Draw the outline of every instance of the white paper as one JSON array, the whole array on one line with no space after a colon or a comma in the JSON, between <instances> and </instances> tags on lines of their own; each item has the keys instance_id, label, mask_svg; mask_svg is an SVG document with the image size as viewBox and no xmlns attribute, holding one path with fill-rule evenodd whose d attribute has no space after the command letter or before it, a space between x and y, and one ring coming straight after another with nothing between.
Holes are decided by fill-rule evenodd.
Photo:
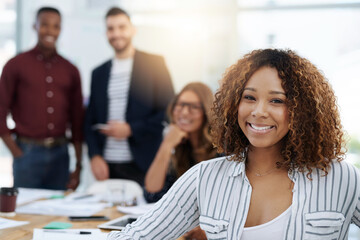
<instances>
[{"instance_id":1,"label":"white paper","mask_svg":"<svg viewBox=\"0 0 360 240\"><path fill-rule=\"evenodd\" d=\"M118 205L117 210L125 214L138 215L138 216L143 214L150 210L154 205L154 203L150 204L146 204L135 206L119 206Z\"/></svg>"},{"instance_id":2,"label":"white paper","mask_svg":"<svg viewBox=\"0 0 360 240\"><path fill-rule=\"evenodd\" d=\"M63 239L70 240L106 240L108 233L103 233L98 229L58 229L54 230L38 229L34 229L33 236L33 240L65 240ZM77 234L81 231L84 231L91 232L91 234Z\"/></svg>"},{"instance_id":3,"label":"white paper","mask_svg":"<svg viewBox=\"0 0 360 240\"><path fill-rule=\"evenodd\" d=\"M0 229L11 228L11 227L15 227L28 224L30 222L24 221L16 221L3 218L0 218Z\"/></svg>"},{"instance_id":4,"label":"white paper","mask_svg":"<svg viewBox=\"0 0 360 240\"><path fill-rule=\"evenodd\" d=\"M81 201L77 203L74 201L69 202L63 199L53 199L47 200L38 201L21 206L16 208L16 213L27 214L52 215L57 216L90 216L104 209L108 204L104 203L85 203L81 202Z\"/></svg>"},{"instance_id":5,"label":"white paper","mask_svg":"<svg viewBox=\"0 0 360 240\"><path fill-rule=\"evenodd\" d=\"M81 203L97 203L101 202L102 198L102 195L100 194L93 194L77 192L73 192L65 197L65 201L68 202Z\"/></svg>"},{"instance_id":6,"label":"white paper","mask_svg":"<svg viewBox=\"0 0 360 240\"><path fill-rule=\"evenodd\" d=\"M27 188L19 188L19 193L17 197L17 205L19 205L37 200L45 198L49 198L56 195L64 195L64 191L56 190L37 189Z\"/></svg>"}]
</instances>

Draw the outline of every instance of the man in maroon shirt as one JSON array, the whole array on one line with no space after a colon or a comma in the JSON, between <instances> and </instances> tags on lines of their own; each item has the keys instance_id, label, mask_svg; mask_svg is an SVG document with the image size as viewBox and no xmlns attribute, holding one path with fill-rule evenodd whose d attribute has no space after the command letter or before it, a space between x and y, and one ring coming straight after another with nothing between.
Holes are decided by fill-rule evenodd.
<instances>
[{"instance_id":1,"label":"man in maroon shirt","mask_svg":"<svg viewBox=\"0 0 360 240\"><path fill-rule=\"evenodd\" d=\"M37 33L38 39L36 47L29 51L20 54L13 58L4 66L0 81L0 136L14 157L13 165L14 187L23 187L57 189L64 189L69 188L74 189L78 186L81 166L83 108L80 75L77 68L57 53L55 44L61 29L61 15L57 9L45 7L38 10L34 27ZM75 171L69 175L68 135L67 129L71 129L71 141L74 145L77 162ZM6 123L7 115L11 114L16 126L13 130L9 130Z\"/></svg>"}]
</instances>

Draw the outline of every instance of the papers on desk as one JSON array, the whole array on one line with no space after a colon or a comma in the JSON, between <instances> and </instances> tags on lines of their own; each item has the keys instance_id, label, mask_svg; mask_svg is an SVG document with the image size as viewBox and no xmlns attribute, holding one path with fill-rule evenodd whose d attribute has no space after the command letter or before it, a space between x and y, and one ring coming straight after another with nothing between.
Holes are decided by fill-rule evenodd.
<instances>
[{"instance_id":1,"label":"papers on desk","mask_svg":"<svg viewBox=\"0 0 360 240\"><path fill-rule=\"evenodd\" d=\"M37 200L45 198L49 198L53 196L59 196L64 195L64 191L54 190L39 189L23 188L19 188L19 193L17 197L17 205L19 205Z\"/></svg>"},{"instance_id":2,"label":"papers on desk","mask_svg":"<svg viewBox=\"0 0 360 240\"><path fill-rule=\"evenodd\" d=\"M102 198L102 196L100 195L92 194L77 192L73 192L65 197L65 201L67 202L71 202L74 201L77 203L97 203L101 202Z\"/></svg>"},{"instance_id":3,"label":"papers on desk","mask_svg":"<svg viewBox=\"0 0 360 240\"><path fill-rule=\"evenodd\" d=\"M3 218L0 218L0 229L11 228L11 227L15 227L23 225L30 223L26 221L16 221Z\"/></svg>"},{"instance_id":4,"label":"papers on desk","mask_svg":"<svg viewBox=\"0 0 360 240\"><path fill-rule=\"evenodd\" d=\"M105 208L109 204L105 203L88 203L72 201L67 201L64 199L54 199L48 200L38 201L21 206L16 208L16 213L27 214L52 215L59 216L91 216Z\"/></svg>"},{"instance_id":5,"label":"papers on desk","mask_svg":"<svg viewBox=\"0 0 360 240\"><path fill-rule=\"evenodd\" d=\"M38 229L34 229L33 238L33 240L65 240L63 239L70 240L106 240L108 233L103 233L98 229L66 229L56 230Z\"/></svg>"},{"instance_id":6,"label":"papers on desk","mask_svg":"<svg viewBox=\"0 0 360 240\"><path fill-rule=\"evenodd\" d=\"M145 213L151 209L154 205L154 203L150 204L146 204L135 206L119 206L118 205L117 210L125 214L136 215L140 216L141 215Z\"/></svg>"}]
</instances>

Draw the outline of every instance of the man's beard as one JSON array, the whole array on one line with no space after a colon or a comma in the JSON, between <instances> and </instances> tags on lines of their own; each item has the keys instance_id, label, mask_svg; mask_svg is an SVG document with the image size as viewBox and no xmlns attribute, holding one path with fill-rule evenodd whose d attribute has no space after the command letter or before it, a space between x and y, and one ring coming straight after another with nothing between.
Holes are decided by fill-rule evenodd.
<instances>
[{"instance_id":1,"label":"man's beard","mask_svg":"<svg viewBox=\"0 0 360 240\"><path fill-rule=\"evenodd\" d=\"M112 45L114 44L111 44L112 40L110 43L115 50L116 53L121 53L125 51L130 45L131 44L131 40L127 40L124 46L120 48L117 48Z\"/></svg>"}]
</instances>

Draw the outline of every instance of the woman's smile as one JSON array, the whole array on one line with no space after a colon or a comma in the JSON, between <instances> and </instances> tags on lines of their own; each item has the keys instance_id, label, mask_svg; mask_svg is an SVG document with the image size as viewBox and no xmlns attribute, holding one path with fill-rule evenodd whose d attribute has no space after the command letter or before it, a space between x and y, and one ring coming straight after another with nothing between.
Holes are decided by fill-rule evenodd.
<instances>
[{"instance_id":1,"label":"woman's smile","mask_svg":"<svg viewBox=\"0 0 360 240\"><path fill-rule=\"evenodd\" d=\"M273 130L275 126L269 125L257 124L251 123L247 123L247 125L250 129L252 131L256 133L263 134L267 133Z\"/></svg>"}]
</instances>

